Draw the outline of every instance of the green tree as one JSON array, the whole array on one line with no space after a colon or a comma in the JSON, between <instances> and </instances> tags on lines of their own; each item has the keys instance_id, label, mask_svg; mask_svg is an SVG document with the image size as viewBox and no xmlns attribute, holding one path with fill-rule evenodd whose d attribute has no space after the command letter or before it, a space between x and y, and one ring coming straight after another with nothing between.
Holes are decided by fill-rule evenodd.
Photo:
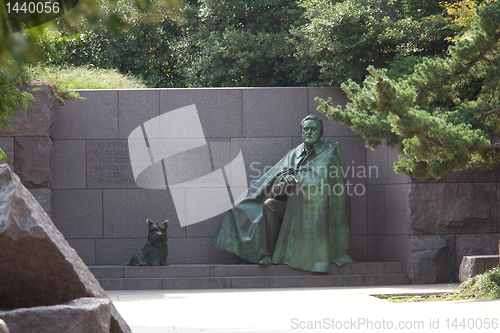
<instances>
[{"instance_id":1,"label":"green tree","mask_svg":"<svg viewBox=\"0 0 500 333\"><path fill-rule=\"evenodd\" d=\"M400 156L394 165L395 170L416 178L438 177L471 167L491 168L500 161L500 3L485 1L476 11L467 31L454 38L455 45L449 47L447 55L443 57L430 57L415 65L413 72L397 76L389 70L369 67L369 74L361 85L351 80L341 86L352 102L345 108L331 106L328 101L317 99L320 105L318 109L327 115L331 120L344 123L364 138L367 146L373 149L383 143L391 147L398 146L406 156Z\"/></svg>"},{"instance_id":2,"label":"green tree","mask_svg":"<svg viewBox=\"0 0 500 333\"><path fill-rule=\"evenodd\" d=\"M89 65L106 69L116 69L125 74L130 73L145 82L148 87L165 87L181 85L173 70L175 60L172 56L172 45L180 32L180 28L175 19L170 18L171 9L167 7L162 9L162 16L152 21L140 19L142 14L128 1L120 0L116 2L97 1L102 10L109 16L115 16L127 24L120 27L113 33L109 31L105 25L92 23L88 18L84 18L70 28L59 30L47 29L46 33L39 38L44 65L81 66Z\"/></svg>"},{"instance_id":3,"label":"green tree","mask_svg":"<svg viewBox=\"0 0 500 333\"><path fill-rule=\"evenodd\" d=\"M378 0L347 0L341 1L329 0L301 0L300 4L306 11L307 23L294 30L294 35L302 38L297 51L300 57L310 62L310 66L302 66L302 76L309 77L307 72L312 70L320 73L317 84L322 85L337 85L350 78L360 83L365 76L367 66L386 67L394 59L410 55L422 56L442 53L448 43L444 38L451 33L443 27L448 23L431 15L442 13L443 9L427 1L405 0L407 1L395 0L386 1Z\"/></svg>"},{"instance_id":4,"label":"green tree","mask_svg":"<svg viewBox=\"0 0 500 333\"><path fill-rule=\"evenodd\" d=\"M22 33L12 33L4 1L0 0L0 126L5 127L11 125L9 120L19 106L26 112L27 107L34 102L34 98L27 87L21 87L25 81L29 83L30 79L25 67L26 63L34 64L43 59L43 53L39 43L40 37L47 33L47 25L56 30L71 30L73 23L85 16L90 23L100 24L108 30L114 33L121 31L126 27L132 27L131 22L118 15L106 13L91 0L81 0L75 8L55 21L26 30ZM165 16L165 8L168 8L170 16L175 17L179 11L181 0L130 0L130 6L138 15L134 16L139 21L156 21ZM5 154L0 148L0 158L5 159ZM112 3L116 3L116 0L108 0Z\"/></svg>"},{"instance_id":5,"label":"green tree","mask_svg":"<svg viewBox=\"0 0 500 333\"><path fill-rule=\"evenodd\" d=\"M198 4L193 4L190 8L189 22L184 30L185 38L179 42L177 53L186 81L192 86L292 86L297 84L292 74L296 61L294 54L295 46L289 31L293 27L299 25L303 22L301 15L303 11L294 0L200 0Z\"/></svg>"}]
</instances>

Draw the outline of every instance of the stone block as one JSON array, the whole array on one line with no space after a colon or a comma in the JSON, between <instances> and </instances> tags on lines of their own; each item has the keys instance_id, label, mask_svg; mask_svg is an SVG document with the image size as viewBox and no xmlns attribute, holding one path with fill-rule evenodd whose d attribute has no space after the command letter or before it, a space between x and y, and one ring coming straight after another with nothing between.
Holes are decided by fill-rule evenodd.
<instances>
[{"instance_id":1,"label":"stone block","mask_svg":"<svg viewBox=\"0 0 500 333\"><path fill-rule=\"evenodd\" d=\"M28 89L40 89L40 91L34 92L32 94L36 99L36 103L28 107L26 114L23 114L22 110L18 108L15 115L11 118L12 126L6 129L0 129L0 136L7 136L18 137L31 136L52 137L53 135L55 115L54 111L55 101L50 87L46 85L31 85Z\"/></svg>"},{"instance_id":2,"label":"stone block","mask_svg":"<svg viewBox=\"0 0 500 333\"><path fill-rule=\"evenodd\" d=\"M124 278L163 278L186 277L209 277L210 273L209 272L210 267L206 265L171 265L167 266L124 266Z\"/></svg>"},{"instance_id":3,"label":"stone block","mask_svg":"<svg viewBox=\"0 0 500 333\"><path fill-rule=\"evenodd\" d=\"M368 235L368 261L393 261L393 242L392 235Z\"/></svg>"},{"instance_id":4,"label":"stone block","mask_svg":"<svg viewBox=\"0 0 500 333\"><path fill-rule=\"evenodd\" d=\"M433 184L413 183L410 190L408 203L409 209L410 232L414 234L441 234L464 233L491 233L497 231L496 210L496 187L494 183L487 183L439 184Z\"/></svg>"},{"instance_id":5,"label":"stone block","mask_svg":"<svg viewBox=\"0 0 500 333\"><path fill-rule=\"evenodd\" d=\"M411 235L409 244L408 275L411 283L416 284L446 283L455 280L455 253L456 249L455 242L455 235Z\"/></svg>"},{"instance_id":6,"label":"stone block","mask_svg":"<svg viewBox=\"0 0 500 333\"><path fill-rule=\"evenodd\" d=\"M366 195L357 196L359 195L351 195L351 234L356 235L367 235L367 205L366 201L368 200Z\"/></svg>"},{"instance_id":7,"label":"stone block","mask_svg":"<svg viewBox=\"0 0 500 333\"><path fill-rule=\"evenodd\" d=\"M168 238L185 237L185 228L181 228L173 201L169 191L163 190L132 189L128 190L124 189L103 189L103 212L104 234L104 238L141 238L146 242L147 235L146 220L148 218L154 222L159 223L169 219L169 226L167 230Z\"/></svg>"},{"instance_id":8,"label":"stone block","mask_svg":"<svg viewBox=\"0 0 500 333\"><path fill-rule=\"evenodd\" d=\"M231 288L232 284L231 278L219 277L209 277L207 278L177 278L163 279L163 283L162 288L165 289L226 289Z\"/></svg>"},{"instance_id":9,"label":"stone block","mask_svg":"<svg viewBox=\"0 0 500 333\"><path fill-rule=\"evenodd\" d=\"M132 279L110 278L103 278L98 280L104 290L162 290L162 279Z\"/></svg>"},{"instance_id":10,"label":"stone block","mask_svg":"<svg viewBox=\"0 0 500 333\"><path fill-rule=\"evenodd\" d=\"M253 264L246 264L242 265L216 265L210 266L210 277L233 277L256 276L306 276L317 275L317 273L313 273L297 269L293 269L286 265L276 265L264 266ZM342 275L350 273L350 264L339 266L332 264L328 273L328 275Z\"/></svg>"},{"instance_id":11,"label":"stone block","mask_svg":"<svg viewBox=\"0 0 500 333\"><path fill-rule=\"evenodd\" d=\"M447 176L447 182L460 183L467 183L490 182L500 182L500 163L497 163L493 169L489 170L482 170L479 168L472 168L465 170L457 172Z\"/></svg>"},{"instance_id":12,"label":"stone block","mask_svg":"<svg viewBox=\"0 0 500 333\"><path fill-rule=\"evenodd\" d=\"M210 245L212 238L175 238L169 239L169 258L167 261L171 264L216 264L221 263L225 260L232 258L234 254L215 248Z\"/></svg>"},{"instance_id":13,"label":"stone block","mask_svg":"<svg viewBox=\"0 0 500 333\"><path fill-rule=\"evenodd\" d=\"M248 183L249 186L259 179L267 171L284 157L292 148L292 138L252 138L232 139L231 143L241 148L241 150L246 170Z\"/></svg>"},{"instance_id":14,"label":"stone block","mask_svg":"<svg viewBox=\"0 0 500 333\"><path fill-rule=\"evenodd\" d=\"M385 185L373 185L371 186L367 186L367 226L368 234L373 235L377 234L380 235L386 233L386 217L385 212L386 208L385 201Z\"/></svg>"},{"instance_id":15,"label":"stone block","mask_svg":"<svg viewBox=\"0 0 500 333\"><path fill-rule=\"evenodd\" d=\"M498 247L500 236L499 234L461 234L456 236L456 268L460 267L460 265L464 256L491 255L498 255Z\"/></svg>"},{"instance_id":16,"label":"stone block","mask_svg":"<svg viewBox=\"0 0 500 333\"><path fill-rule=\"evenodd\" d=\"M194 238L199 237L213 237L218 229L219 226L225 213L221 214L201 222L187 226L186 228L186 237Z\"/></svg>"},{"instance_id":17,"label":"stone block","mask_svg":"<svg viewBox=\"0 0 500 333\"><path fill-rule=\"evenodd\" d=\"M52 177L52 189L82 189L86 188L86 142L83 140L53 140L53 154L51 171Z\"/></svg>"},{"instance_id":18,"label":"stone block","mask_svg":"<svg viewBox=\"0 0 500 333\"><path fill-rule=\"evenodd\" d=\"M405 262L405 264L408 260L409 244L409 235L392 235L393 241L393 260L399 262Z\"/></svg>"},{"instance_id":19,"label":"stone block","mask_svg":"<svg viewBox=\"0 0 500 333\"><path fill-rule=\"evenodd\" d=\"M20 332L25 333L50 333L54 332L63 333L88 332L96 332L103 333L110 332L111 308L111 302L109 299L97 298L79 298L63 304L48 306L42 306L18 309L10 311L0 311L0 316L8 325L12 333Z\"/></svg>"},{"instance_id":20,"label":"stone block","mask_svg":"<svg viewBox=\"0 0 500 333\"><path fill-rule=\"evenodd\" d=\"M119 129L118 128L118 90L78 90L79 95L87 99L81 100L67 101L66 105L62 107L56 105L55 110L54 135L54 139L63 139L67 140L74 139L113 139L118 138Z\"/></svg>"},{"instance_id":21,"label":"stone block","mask_svg":"<svg viewBox=\"0 0 500 333\"><path fill-rule=\"evenodd\" d=\"M323 137L329 139L332 143L339 142L341 146L341 164L346 180L353 184L353 193L355 189L357 193L361 193L360 186L354 188L357 184L366 185L369 177L369 171L366 167L367 163L366 152L364 145L364 140L360 137L336 137Z\"/></svg>"},{"instance_id":22,"label":"stone block","mask_svg":"<svg viewBox=\"0 0 500 333\"><path fill-rule=\"evenodd\" d=\"M100 278L123 278L124 276L124 266L106 266L103 265L99 266L89 266L89 268L95 277L99 279Z\"/></svg>"},{"instance_id":23,"label":"stone block","mask_svg":"<svg viewBox=\"0 0 500 333\"><path fill-rule=\"evenodd\" d=\"M410 177L402 173L397 174L394 170L394 162L399 160L399 155L405 156L403 155L406 155L397 148L388 148L388 180L390 184L406 184L410 183Z\"/></svg>"},{"instance_id":24,"label":"stone block","mask_svg":"<svg viewBox=\"0 0 500 333\"><path fill-rule=\"evenodd\" d=\"M392 274L405 274L407 269L406 262L360 262L351 264L351 270L350 274L355 275Z\"/></svg>"},{"instance_id":25,"label":"stone block","mask_svg":"<svg viewBox=\"0 0 500 333\"><path fill-rule=\"evenodd\" d=\"M314 276L302 276L298 277L292 276L279 276L257 277L232 277L232 288L288 288L321 287L326 287L343 286L343 275L316 275Z\"/></svg>"},{"instance_id":26,"label":"stone block","mask_svg":"<svg viewBox=\"0 0 500 333\"><path fill-rule=\"evenodd\" d=\"M36 188L32 189L29 189L30 192L35 198L42 207L47 214L48 214L50 218L52 214L52 193L51 189L47 188Z\"/></svg>"},{"instance_id":27,"label":"stone block","mask_svg":"<svg viewBox=\"0 0 500 333\"><path fill-rule=\"evenodd\" d=\"M121 265L130 260L135 251L143 247L146 241L146 235L144 238L136 239L120 239L112 238L96 239L96 256L95 265ZM171 261L167 258L167 264Z\"/></svg>"},{"instance_id":28,"label":"stone block","mask_svg":"<svg viewBox=\"0 0 500 333\"><path fill-rule=\"evenodd\" d=\"M499 265L499 255L482 255L480 256L464 256L461 263L459 271L459 279L460 283L462 283L474 276L485 273L487 271Z\"/></svg>"},{"instance_id":29,"label":"stone block","mask_svg":"<svg viewBox=\"0 0 500 333\"><path fill-rule=\"evenodd\" d=\"M242 122L242 89L226 88L199 89L194 88L188 89L164 89L160 91L160 114L190 105L195 104L197 109L205 137L243 137Z\"/></svg>"},{"instance_id":30,"label":"stone block","mask_svg":"<svg viewBox=\"0 0 500 333\"><path fill-rule=\"evenodd\" d=\"M408 212L408 200L409 184L401 184L397 185L385 185L385 207L386 229L387 234L396 234L405 235L409 233Z\"/></svg>"},{"instance_id":31,"label":"stone block","mask_svg":"<svg viewBox=\"0 0 500 333\"><path fill-rule=\"evenodd\" d=\"M71 247L76 250L80 257L86 265L95 265L96 259L96 252L95 239L66 239Z\"/></svg>"},{"instance_id":32,"label":"stone block","mask_svg":"<svg viewBox=\"0 0 500 333\"><path fill-rule=\"evenodd\" d=\"M6 155L7 159L6 163L9 165L12 170L15 170L14 145L14 137L0 137L0 149L2 149ZM4 162L0 160L0 163L4 163Z\"/></svg>"},{"instance_id":33,"label":"stone block","mask_svg":"<svg viewBox=\"0 0 500 333\"><path fill-rule=\"evenodd\" d=\"M119 123L119 138L128 138L129 134L137 127L160 114L160 90L147 89L149 90L118 90L118 97Z\"/></svg>"},{"instance_id":34,"label":"stone block","mask_svg":"<svg viewBox=\"0 0 500 333\"><path fill-rule=\"evenodd\" d=\"M52 139L48 137L16 137L15 142L15 172L20 178L23 184L28 188L49 188L51 185L51 168L52 146Z\"/></svg>"},{"instance_id":35,"label":"stone block","mask_svg":"<svg viewBox=\"0 0 500 333\"><path fill-rule=\"evenodd\" d=\"M12 172L6 164L0 166L0 233L0 272L0 308L7 309L14 309L59 304L83 297L107 298L106 294L88 268L74 250L70 246L32 195L22 184L18 176ZM130 332L130 329L112 305L110 331L114 333L123 332Z\"/></svg>"},{"instance_id":36,"label":"stone block","mask_svg":"<svg viewBox=\"0 0 500 333\"><path fill-rule=\"evenodd\" d=\"M86 182L87 188L137 188L135 182L130 160L129 149L128 143L126 139L118 140L88 140L86 146Z\"/></svg>"},{"instance_id":37,"label":"stone block","mask_svg":"<svg viewBox=\"0 0 500 333\"><path fill-rule=\"evenodd\" d=\"M343 286L362 286L385 285L395 285L408 284L408 277L404 274L380 274L376 275L351 275L343 277Z\"/></svg>"},{"instance_id":38,"label":"stone block","mask_svg":"<svg viewBox=\"0 0 500 333\"><path fill-rule=\"evenodd\" d=\"M293 87L289 88L248 88L243 90L243 137L272 137L295 136L301 136L300 125L301 120L308 114L308 96L307 88Z\"/></svg>"},{"instance_id":39,"label":"stone block","mask_svg":"<svg viewBox=\"0 0 500 333\"><path fill-rule=\"evenodd\" d=\"M367 170L370 176L367 180L367 185L372 185L389 184L389 172L393 171L391 166L388 162L388 147L384 145L381 145L375 149L377 150L371 150L370 148L366 148Z\"/></svg>"},{"instance_id":40,"label":"stone block","mask_svg":"<svg viewBox=\"0 0 500 333\"><path fill-rule=\"evenodd\" d=\"M350 240L350 242L349 253L353 260L358 261L367 261L368 259L368 246L367 235L351 235Z\"/></svg>"},{"instance_id":41,"label":"stone block","mask_svg":"<svg viewBox=\"0 0 500 333\"><path fill-rule=\"evenodd\" d=\"M76 238L103 238L103 199L101 190L53 190L53 220L55 225L63 234L67 239Z\"/></svg>"}]
</instances>

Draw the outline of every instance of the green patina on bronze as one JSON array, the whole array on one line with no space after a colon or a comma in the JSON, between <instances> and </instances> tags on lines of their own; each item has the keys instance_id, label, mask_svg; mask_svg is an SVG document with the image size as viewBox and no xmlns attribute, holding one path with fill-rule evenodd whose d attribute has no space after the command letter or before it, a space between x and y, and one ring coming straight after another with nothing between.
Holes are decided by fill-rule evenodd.
<instances>
[{"instance_id":1,"label":"green patina on bronze","mask_svg":"<svg viewBox=\"0 0 500 333\"><path fill-rule=\"evenodd\" d=\"M314 116L308 116L301 123L303 143L289 152L254 184L250 187L245 195L237 201L234 207L226 213L212 242L213 246L233 253L242 258L254 263L266 264L286 264L293 268L316 272L328 272L332 262L338 265L354 262L348 254L350 234L350 221L351 215L350 198L347 193L346 182L340 167L340 143L331 144L328 140L320 141L323 131L321 120Z\"/></svg>"}]
</instances>

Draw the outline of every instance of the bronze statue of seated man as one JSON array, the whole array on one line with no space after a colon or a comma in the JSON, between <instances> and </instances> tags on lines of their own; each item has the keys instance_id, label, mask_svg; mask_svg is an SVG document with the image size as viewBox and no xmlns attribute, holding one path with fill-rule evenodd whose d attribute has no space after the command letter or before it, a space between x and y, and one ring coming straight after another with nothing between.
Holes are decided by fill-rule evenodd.
<instances>
[{"instance_id":1,"label":"bronze statue of seated man","mask_svg":"<svg viewBox=\"0 0 500 333\"><path fill-rule=\"evenodd\" d=\"M250 187L243 197L239 199L233 208L226 213L212 242L212 246L234 253L236 257L234 263L243 259L260 265L279 264L286 264L293 268L316 272L329 272L331 262L340 265L353 262L348 253L350 233L350 198L347 193L346 182L340 167L340 143L330 144L328 140L322 141L323 129L322 120L315 116L309 115L301 121L301 134L304 142L286 154L281 160Z\"/></svg>"}]
</instances>

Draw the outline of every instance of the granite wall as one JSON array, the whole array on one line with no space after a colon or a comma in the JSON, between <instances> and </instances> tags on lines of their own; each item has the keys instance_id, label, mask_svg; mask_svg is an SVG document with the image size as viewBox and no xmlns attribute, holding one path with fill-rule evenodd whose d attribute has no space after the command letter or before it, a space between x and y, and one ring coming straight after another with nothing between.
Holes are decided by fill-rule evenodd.
<instances>
[{"instance_id":1,"label":"granite wall","mask_svg":"<svg viewBox=\"0 0 500 333\"><path fill-rule=\"evenodd\" d=\"M133 129L158 115L192 104L196 105L207 142L230 142L240 145L244 160L249 184L291 149L301 143L300 122L307 114L318 114L314 97L334 97L334 104L346 104L345 96L335 88L211 88L207 89L91 90L78 91L87 100L69 101L65 107L56 106L53 141L52 178L52 215L54 222L88 265L120 264L128 260L132 253L146 242L146 217L156 221L170 220L169 235L169 263L218 263L232 255L209 246L222 215L185 227L180 226L169 190L150 190L139 188L135 185L128 158L127 138ZM364 148L363 139L344 126L330 122L320 115L325 121L325 138L341 142L343 166L351 185L352 201L352 219L351 256L358 261L405 261L408 241L406 210L407 204L401 194L406 193L409 185L406 178L397 176L388 167L394 154L386 149L374 153Z\"/></svg>"},{"instance_id":2,"label":"granite wall","mask_svg":"<svg viewBox=\"0 0 500 333\"><path fill-rule=\"evenodd\" d=\"M203 130L208 142L228 142L236 144L241 148L249 184L291 149L302 142L299 123L308 113L323 117L325 128L324 138L341 143L343 166L352 196L351 255L356 261L406 261L408 250L407 196L410 184L406 176L396 175L392 169L392 162L398 156L395 151L382 147L373 152L364 148L363 139L346 127L327 120L316 111L315 97L333 97L334 104L345 104L346 100L343 94L336 88L305 88L242 88L111 90L83 90L78 92L86 100L70 101L63 108L53 103L41 109L49 109L47 131L41 134L32 128L28 134L8 132L1 133L0 144L7 152L14 169L22 174L26 165L35 170L42 165L51 165L48 181L42 178L35 184L27 177L23 180L24 184L37 190L49 191L48 211L56 225L88 265L105 265L120 264L128 260L133 252L146 242L146 217L158 222L169 218L169 263L218 263L232 255L209 245L222 216L217 216L196 224L181 228L169 190L147 190L135 186L128 154L128 136L134 128L157 116L191 104L196 104ZM38 144L40 140L50 141L51 153L45 160L37 156L43 151ZM42 104L51 99L48 89L44 88L45 96L36 96ZM27 111L29 116L37 106ZM28 118L20 116L21 122Z\"/></svg>"},{"instance_id":3,"label":"granite wall","mask_svg":"<svg viewBox=\"0 0 500 333\"><path fill-rule=\"evenodd\" d=\"M475 169L471 169L455 173L444 177L439 180L433 179L413 179L408 198L409 212L408 216L410 238L409 245L408 274L411 281L416 284L458 281L458 273L463 256L470 255L497 255L500 235L500 213L498 208L500 203L500 164L492 170L486 171Z\"/></svg>"},{"instance_id":4,"label":"granite wall","mask_svg":"<svg viewBox=\"0 0 500 333\"><path fill-rule=\"evenodd\" d=\"M7 162L10 166L20 178L24 186L28 188L44 209L50 216L52 203L51 180L51 161L53 150L53 140L55 109L55 100L48 86L42 85L40 86L30 86L37 101L37 102L27 109L26 115L19 109L16 114L11 120L12 124L10 128L0 130L0 146L7 156Z\"/></svg>"}]
</instances>

